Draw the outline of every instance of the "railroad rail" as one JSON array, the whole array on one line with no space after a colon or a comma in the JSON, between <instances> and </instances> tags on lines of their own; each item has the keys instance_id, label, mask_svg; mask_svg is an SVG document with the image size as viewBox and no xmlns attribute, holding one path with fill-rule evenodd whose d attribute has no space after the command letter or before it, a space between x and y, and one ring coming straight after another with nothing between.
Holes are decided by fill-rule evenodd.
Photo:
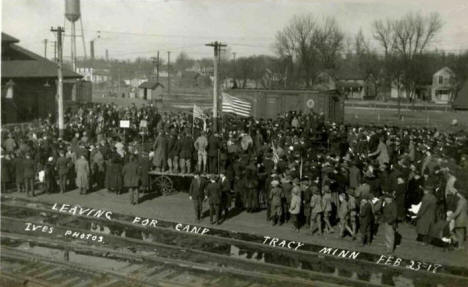
<instances>
[{"instance_id":1,"label":"railroad rail","mask_svg":"<svg viewBox=\"0 0 468 287\"><path fill-rule=\"evenodd\" d=\"M100 244L83 240L71 240L62 236L53 236L47 233L39 234L49 240L61 241L59 249L72 247L79 252L85 243L94 245L95 253L109 254L112 250L130 249L129 255L136 253L147 253L156 254L167 260L174 258L182 260L181 264L198 263L206 263L213 268L221 268L221 274L235 270L245 272L257 271L266 280L275 276L283 276L275 282L295 282L295 285L301 285L301 281L297 282L290 280L299 278L309 283L316 281L351 286L401 286L398 280L405 279L415 286L467 286L468 280L464 269L441 270L445 272L435 274L431 272L416 272L404 268L383 266L363 260L355 261L330 257L308 249L294 251L277 249L258 243L246 241L220 230L212 230L204 236L188 232L181 232L173 228L175 223L161 222L150 228L133 224L127 215L112 213L112 222L106 219L72 215L57 212L51 209L50 205L21 199L8 199L2 201L2 231L12 235L31 235L24 230L27 223L54 227L56 234L63 235L68 230L81 233L89 233L91 222L105 226L110 234L101 235L104 243ZM33 244L38 236L29 239Z\"/></svg>"}]
</instances>

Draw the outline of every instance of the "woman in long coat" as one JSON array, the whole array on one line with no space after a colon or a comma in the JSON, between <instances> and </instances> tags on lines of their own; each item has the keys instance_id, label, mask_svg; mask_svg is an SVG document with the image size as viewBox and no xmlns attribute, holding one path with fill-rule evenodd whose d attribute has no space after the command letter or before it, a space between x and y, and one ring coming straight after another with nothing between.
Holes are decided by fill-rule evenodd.
<instances>
[{"instance_id":1,"label":"woman in long coat","mask_svg":"<svg viewBox=\"0 0 468 287\"><path fill-rule=\"evenodd\" d=\"M87 191L89 187L89 172L90 174L89 164L84 155L81 155L79 159L75 161L76 182L76 184L80 192L80 194L85 194Z\"/></svg>"},{"instance_id":2,"label":"woman in long coat","mask_svg":"<svg viewBox=\"0 0 468 287\"><path fill-rule=\"evenodd\" d=\"M111 156L110 170L109 175L109 184L108 188L116 191L116 194L120 194L121 190L123 186L122 171L122 162L123 160L118 153L114 152Z\"/></svg>"},{"instance_id":3,"label":"woman in long coat","mask_svg":"<svg viewBox=\"0 0 468 287\"><path fill-rule=\"evenodd\" d=\"M246 181L247 201L248 201L247 208L247 212L253 212L258 210L259 208L258 188L258 182L256 174L255 176L255 171L249 168L246 177Z\"/></svg>"},{"instance_id":4,"label":"woman in long coat","mask_svg":"<svg viewBox=\"0 0 468 287\"><path fill-rule=\"evenodd\" d=\"M423 241L423 243L430 243L429 232L436 219L436 210L437 200L434 195L431 187L425 187L424 192L425 193L422 199L421 205L416 218L417 220L416 229L418 236L417 240Z\"/></svg>"},{"instance_id":5,"label":"woman in long coat","mask_svg":"<svg viewBox=\"0 0 468 287\"><path fill-rule=\"evenodd\" d=\"M144 191L146 191L149 187L149 174L148 174L151 169L152 164L150 160L149 156L147 152L143 152L138 162L138 168L140 184L140 188Z\"/></svg>"},{"instance_id":6,"label":"woman in long coat","mask_svg":"<svg viewBox=\"0 0 468 287\"><path fill-rule=\"evenodd\" d=\"M132 205L136 204L138 203L139 195L138 191L139 179L139 173L138 162L136 161L134 156L132 155L130 158L129 162L124 165L122 172L123 175L124 187L129 189L130 195L130 200Z\"/></svg>"}]
</instances>

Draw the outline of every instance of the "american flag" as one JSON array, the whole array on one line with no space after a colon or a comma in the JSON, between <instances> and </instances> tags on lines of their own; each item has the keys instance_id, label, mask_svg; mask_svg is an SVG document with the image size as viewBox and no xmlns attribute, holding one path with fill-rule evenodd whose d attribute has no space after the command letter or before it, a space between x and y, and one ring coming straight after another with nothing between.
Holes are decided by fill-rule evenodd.
<instances>
[{"instance_id":1,"label":"american flag","mask_svg":"<svg viewBox=\"0 0 468 287\"><path fill-rule=\"evenodd\" d=\"M242 100L236 97L230 95L226 93L222 93L222 112L228 113L232 113L237 115L247 117L251 116L252 105L248 101Z\"/></svg>"},{"instance_id":2,"label":"american flag","mask_svg":"<svg viewBox=\"0 0 468 287\"><path fill-rule=\"evenodd\" d=\"M207 117L204 112L201 108L194 104L193 109L193 118L198 118L204 120L207 118Z\"/></svg>"}]
</instances>

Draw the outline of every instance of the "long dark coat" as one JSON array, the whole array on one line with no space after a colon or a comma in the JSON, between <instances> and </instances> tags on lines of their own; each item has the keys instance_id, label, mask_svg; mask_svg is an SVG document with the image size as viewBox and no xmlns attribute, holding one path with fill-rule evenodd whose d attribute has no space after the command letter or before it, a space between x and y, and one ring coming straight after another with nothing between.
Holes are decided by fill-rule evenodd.
<instances>
[{"instance_id":1,"label":"long dark coat","mask_svg":"<svg viewBox=\"0 0 468 287\"><path fill-rule=\"evenodd\" d=\"M151 169L152 164L149 158L147 157L143 157L141 158L140 158L138 163L139 167L138 172L139 170L139 175L140 183L142 187L148 187L149 185L149 175L148 173Z\"/></svg>"},{"instance_id":2,"label":"long dark coat","mask_svg":"<svg viewBox=\"0 0 468 287\"><path fill-rule=\"evenodd\" d=\"M206 188L206 191L208 195L209 199L209 204L220 204L221 202L221 191L218 183L212 182L210 182Z\"/></svg>"},{"instance_id":3,"label":"long dark coat","mask_svg":"<svg viewBox=\"0 0 468 287\"><path fill-rule=\"evenodd\" d=\"M362 204L360 208L359 218L360 232L364 234L371 229L374 221L374 215L373 213L371 204L369 202L365 202L367 203Z\"/></svg>"},{"instance_id":4,"label":"long dark coat","mask_svg":"<svg viewBox=\"0 0 468 287\"><path fill-rule=\"evenodd\" d=\"M30 159L26 158L22 160L23 164L23 173L24 179L29 179L34 178L35 174L35 164L33 160L29 158Z\"/></svg>"},{"instance_id":5,"label":"long dark coat","mask_svg":"<svg viewBox=\"0 0 468 287\"><path fill-rule=\"evenodd\" d=\"M24 171L23 158L21 157L17 157L14 159L15 173L15 179L17 184L21 184L23 182L24 178Z\"/></svg>"},{"instance_id":6,"label":"long dark coat","mask_svg":"<svg viewBox=\"0 0 468 287\"><path fill-rule=\"evenodd\" d=\"M181 139L180 153L179 154L181 159L191 159L194 147L193 139L191 137L187 136L186 136Z\"/></svg>"},{"instance_id":7,"label":"long dark coat","mask_svg":"<svg viewBox=\"0 0 468 287\"><path fill-rule=\"evenodd\" d=\"M65 157L60 157L57 159L56 166L57 172L59 176L66 176L69 172L69 160Z\"/></svg>"},{"instance_id":8,"label":"long dark coat","mask_svg":"<svg viewBox=\"0 0 468 287\"><path fill-rule=\"evenodd\" d=\"M192 200L203 200L204 198L204 183L202 178L197 178L199 179L193 178L191 182L189 190L189 194L192 198Z\"/></svg>"},{"instance_id":9,"label":"long dark coat","mask_svg":"<svg viewBox=\"0 0 468 287\"><path fill-rule=\"evenodd\" d=\"M434 224L435 220L436 208L437 200L433 194L429 193L424 195L422 201L421 206L417 215L417 219L416 230L418 234L424 235L428 235L431 227Z\"/></svg>"},{"instance_id":10,"label":"long dark coat","mask_svg":"<svg viewBox=\"0 0 468 287\"><path fill-rule=\"evenodd\" d=\"M110 163L109 173L109 177L108 188L116 190L120 190L121 189L123 185L122 170L122 160L119 156L118 154L114 154L112 159Z\"/></svg>"},{"instance_id":11,"label":"long dark coat","mask_svg":"<svg viewBox=\"0 0 468 287\"><path fill-rule=\"evenodd\" d=\"M4 158L2 158L1 161L1 182L3 183L7 183L11 181L11 174L10 170L11 166L11 160Z\"/></svg>"},{"instance_id":12,"label":"long dark coat","mask_svg":"<svg viewBox=\"0 0 468 287\"><path fill-rule=\"evenodd\" d=\"M139 183L138 167L138 163L135 161L131 161L124 165L122 172L123 176L124 186L128 188L131 188L138 187Z\"/></svg>"}]
</instances>

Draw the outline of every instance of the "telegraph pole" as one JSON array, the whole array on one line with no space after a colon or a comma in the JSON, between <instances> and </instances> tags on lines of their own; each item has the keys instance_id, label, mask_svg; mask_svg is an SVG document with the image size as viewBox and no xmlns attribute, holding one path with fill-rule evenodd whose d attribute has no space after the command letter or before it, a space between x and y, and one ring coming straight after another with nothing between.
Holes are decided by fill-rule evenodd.
<instances>
[{"instance_id":1,"label":"telegraph pole","mask_svg":"<svg viewBox=\"0 0 468 287\"><path fill-rule=\"evenodd\" d=\"M48 39L45 39L43 40L44 44L44 58L48 59L47 58L47 49Z\"/></svg>"},{"instance_id":2,"label":"telegraph pole","mask_svg":"<svg viewBox=\"0 0 468 287\"><path fill-rule=\"evenodd\" d=\"M167 77L167 87L168 95L170 95L170 53L172 52L168 51L167 53L168 55L167 72L168 76Z\"/></svg>"},{"instance_id":3,"label":"telegraph pole","mask_svg":"<svg viewBox=\"0 0 468 287\"><path fill-rule=\"evenodd\" d=\"M54 47L54 61L57 61L57 41L53 41Z\"/></svg>"},{"instance_id":4,"label":"telegraph pole","mask_svg":"<svg viewBox=\"0 0 468 287\"><path fill-rule=\"evenodd\" d=\"M51 31L57 33L57 49L58 55L57 64L58 70L57 68L58 80L57 90L58 104L58 119L59 137L63 137L64 129L64 118L63 95L63 77L62 72L63 56L62 37L62 33L64 33L64 28L59 26L56 28L51 27Z\"/></svg>"},{"instance_id":5,"label":"telegraph pole","mask_svg":"<svg viewBox=\"0 0 468 287\"><path fill-rule=\"evenodd\" d=\"M214 66L214 71L213 92L213 128L216 133L218 129L217 119L218 117L218 56L220 52L221 47L226 47L227 45L217 41L210 43L204 45L206 46L213 47L214 49L214 56L213 60Z\"/></svg>"},{"instance_id":6,"label":"telegraph pole","mask_svg":"<svg viewBox=\"0 0 468 287\"><path fill-rule=\"evenodd\" d=\"M159 83L159 77L160 65L159 50L157 52L157 63L156 61L157 69L157 75L156 82Z\"/></svg>"}]
</instances>

